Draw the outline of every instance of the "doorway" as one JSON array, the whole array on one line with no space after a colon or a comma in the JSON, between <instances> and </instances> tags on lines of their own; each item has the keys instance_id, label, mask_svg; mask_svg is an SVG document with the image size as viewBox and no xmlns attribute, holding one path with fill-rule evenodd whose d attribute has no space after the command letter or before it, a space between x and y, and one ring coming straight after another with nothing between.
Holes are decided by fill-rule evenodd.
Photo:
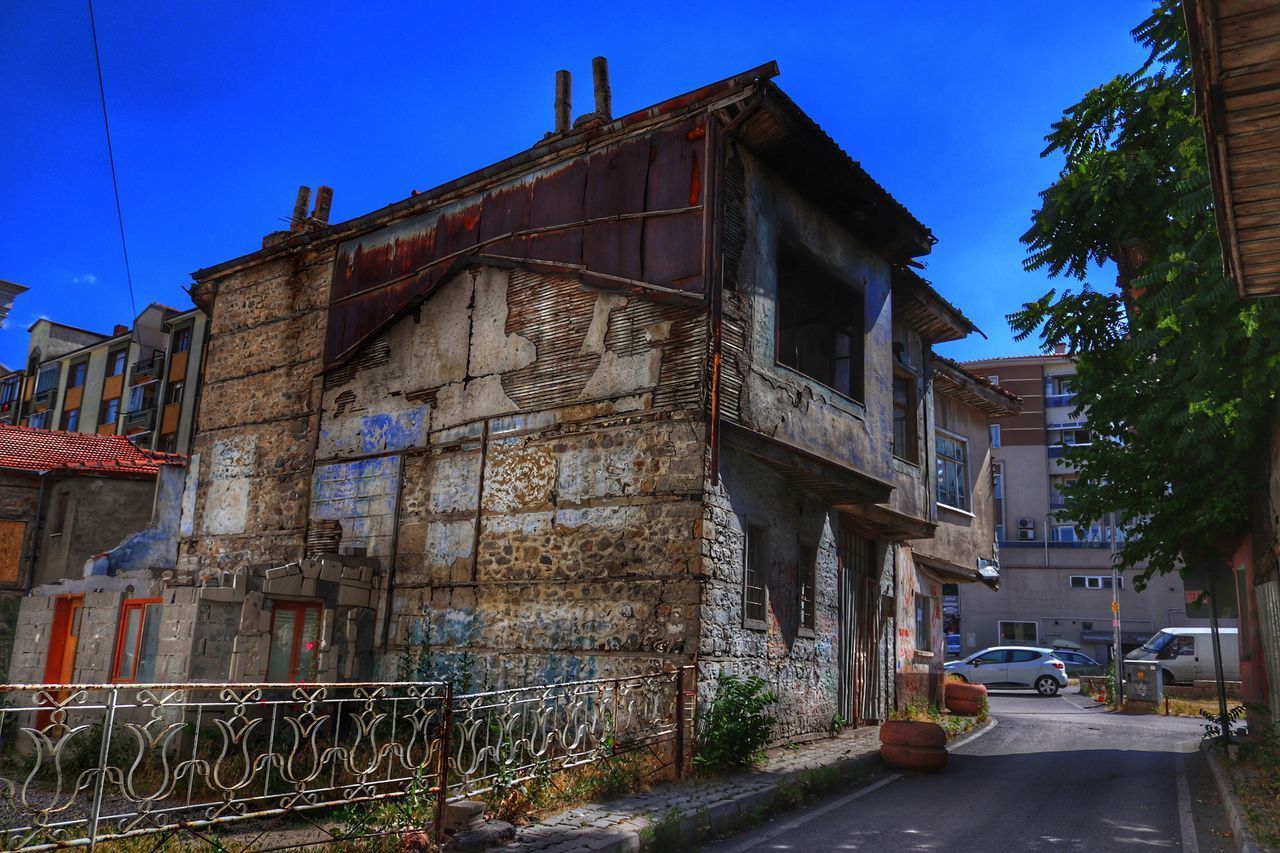
<instances>
[{"instance_id":1,"label":"doorway","mask_svg":"<svg viewBox=\"0 0 1280 853\"><path fill-rule=\"evenodd\" d=\"M839 687L838 706L841 714L849 724L856 726L879 718L879 688L880 668L878 664L877 645L880 632L880 599L878 579L876 573L876 543L859 535L843 517L840 522L837 548L839 560Z\"/></svg>"},{"instance_id":2,"label":"doorway","mask_svg":"<svg viewBox=\"0 0 1280 853\"><path fill-rule=\"evenodd\" d=\"M75 662L83 610L83 595L55 597L53 622L50 630L48 654L43 679L45 684L69 684L74 682ZM43 710L36 715L36 728L43 728L49 724L51 711ZM50 691L55 702L61 702L70 692L65 690Z\"/></svg>"},{"instance_id":3,"label":"doorway","mask_svg":"<svg viewBox=\"0 0 1280 853\"><path fill-rule=\"evenodd\" d=\"M267 680L271 682L303 682L316 680L317 670L322 606L320 602L272 600L272 622L267 672Z\"/></svg>"}]
</instances>

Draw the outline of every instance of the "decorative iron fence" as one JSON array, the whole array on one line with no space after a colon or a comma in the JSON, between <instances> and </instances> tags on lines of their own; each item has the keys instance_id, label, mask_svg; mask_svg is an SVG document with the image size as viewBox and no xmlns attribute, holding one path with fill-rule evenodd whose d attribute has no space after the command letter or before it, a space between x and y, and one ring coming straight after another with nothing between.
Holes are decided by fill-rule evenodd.
<instances>
[{"instance_id":1,"label":"decorative iron fence","mask_svg":"<svg viewBox=\"0 0 1280 853\"><path fill-rule=\"evenodd\" d=\"M445 802L480 795L498 785L512 786L541 773L557 772L626 751L670 742L677 773L686 766L695 677L691 667L650 675L537 686L455 696L443 682L0 685L7 701L0 708L0 848L31 851L84 845L161 831L194 830L246 820L404 797L412 791L435 802L435 834L440 835Z\"/></svg>"}]
</instances>

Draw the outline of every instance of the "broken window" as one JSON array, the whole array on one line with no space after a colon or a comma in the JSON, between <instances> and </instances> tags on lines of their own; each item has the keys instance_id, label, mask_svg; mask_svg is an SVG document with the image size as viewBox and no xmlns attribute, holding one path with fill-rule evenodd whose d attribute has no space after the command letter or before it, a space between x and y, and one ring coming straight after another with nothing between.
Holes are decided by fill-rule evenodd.
<instances>
[{"instance_id":1,"label":"broken window","mask_svg":"<svg viewBox=\"0 0 1280 853\"><path fill-rule=\"evenodd\" d=\"M860 402L863 398L864 344L863 338L864 312L862 292L836 276L806 252L784 242L779 245L777 268L777 362Z\"/></svg>"},{"instance_id":2,"label":"broken window","mask_svg":"<svg viewBox=\"0 0 1280 853\"><path fill-rule=\"evenodd\" d=\"M267 675L267 680L271 682L292 682L315 681L318 674L318 656L320 636L321 606L319 602L272 600L272 620Z\"/></svg>"},{"instance_id":3,"label":"broken window","mask_svg":"<svg viewBox=\"0 0 1280 853\"><path fill-rule=\"evenodd\" d=\"M161 599L156 598L126 600L122 607L112 671L114 681L145 683L154 682L161 617Z\"/></svg>"},{"instance_id":4,"label":"broken window","mask_svg":"<svg viewBox=\"0 0 1280 853\"><path fill-rule=\"evenodd\" d=\"M746 531L746 538L744 558L744 627L758 629L766 629L767 588L766 584L765 535L763 527L748 524Z\"/></svg>"},{"instance_id":5,"label":"broken window","mask_svg":"<svg viewBox=\"0 0 1280 853\"><path fill-rule=\"evenodd\" d=\"M798 594L799 628L811 636L816 626L816 582L817 576L816 549L810 546L802 546L800 550L800 562L797 581Z\"/></svg>"},{"instance_id":6,"label":"broken window","mask_svg":"<svg viewBox=\"0 0 1280 853\"><path fill-rule=\"evenodd\" d=\"M918 460L918 447L916 391L915 377L905 373L895 375L893 382L893 454L903 460L914 463Z\"/></svg>"}]
</instances>

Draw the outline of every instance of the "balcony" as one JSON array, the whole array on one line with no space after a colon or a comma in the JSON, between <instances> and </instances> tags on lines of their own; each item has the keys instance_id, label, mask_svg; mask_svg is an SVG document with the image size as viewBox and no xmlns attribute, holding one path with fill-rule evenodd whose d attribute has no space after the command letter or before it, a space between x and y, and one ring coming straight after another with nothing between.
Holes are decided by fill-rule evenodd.
<instances>
[{"instance_id":1,"label":"balcony","mask_svg":"<svg viewBox=\"0 0 1280 853\"><path fill-rule=\"evenodd\" d=\"M124 416L123 428L126 433L133 431L143 431L150 430L154 424L155 414L155 407L147 407L140 409L128 412Z\"/></svg>"},{"instance_id":2,"label":"balcony","mask_svg":"<svg viewBox=\"0 0 1280 853\"><path fill-rule=\"evenodd\" d=\"M164 354L156 351L151 358L135 362L132 371L132 376L135 383L142 379L158 379L162 376L165 360Z\"/></svg>"},{"instance_id":3,"label":"balcony","mask_svg":"<svg viewBox=\"0 0 1280 853\"><path fill-rule=\"evenodd\" d=\"M1065 393L1061 394L1052 394L1046 395L1045 402L1046 407L1059 407L1074 406L1075 402L1075 397L1074 393Z\"/></svg>"},{"instance_id":4,"label":"balcony","mask_svg":"<svg viewBox=\"0 0 1280 853\"><path fill-rule=\"evenodd\" d=\"M34 393L31 399L32 407L40 407L47 408L51 405L56 389L51 388L46 390Z\"/></svg>"}]
</instances>

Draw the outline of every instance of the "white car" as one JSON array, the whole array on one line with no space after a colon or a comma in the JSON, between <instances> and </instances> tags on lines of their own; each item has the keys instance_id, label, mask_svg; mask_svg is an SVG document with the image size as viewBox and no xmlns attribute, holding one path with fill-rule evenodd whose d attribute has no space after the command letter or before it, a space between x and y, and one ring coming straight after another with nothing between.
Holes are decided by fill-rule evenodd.
<instances>
[{"instance_id":1,"label":"white car","mask_svg":"<svg viewBox=\"0 0 1280 853\"><path fill-rule=\"evenodd\" d=\"M1056 657L1055 649L1021 646L998 646L982 650L962 659L945 663L944 668L947 675L955 674L968 681L998 688L1035 689L1040 695L1052 697L1067 686L1068 681L1064 663Z\"/></svg>"}]
</instances>

